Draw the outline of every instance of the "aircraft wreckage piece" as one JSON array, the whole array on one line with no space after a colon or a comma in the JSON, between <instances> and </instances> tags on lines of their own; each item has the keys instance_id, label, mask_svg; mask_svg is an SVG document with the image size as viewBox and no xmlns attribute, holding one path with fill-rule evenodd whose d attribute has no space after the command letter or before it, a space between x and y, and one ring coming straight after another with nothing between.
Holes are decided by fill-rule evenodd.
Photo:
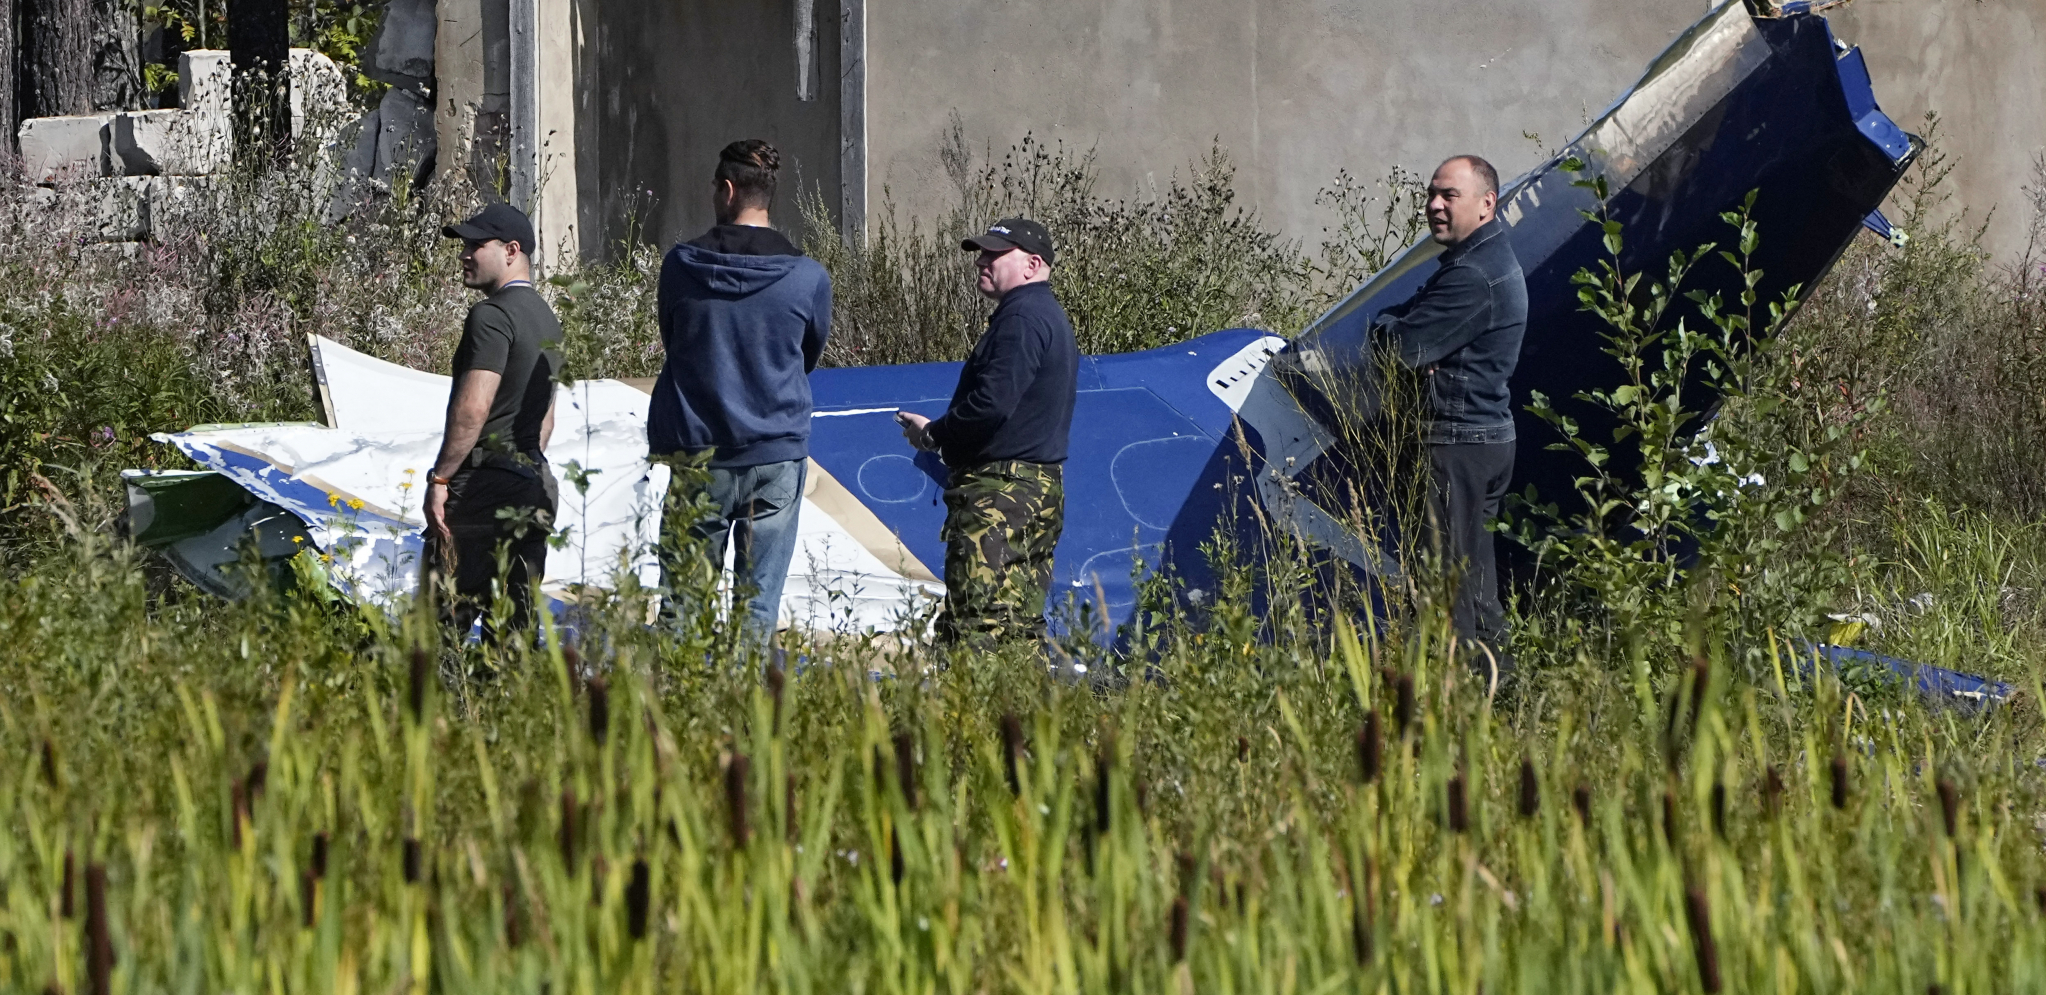
<instances>
[{"instance_id":1,"label":"aircraft wreckage piece","mask_svg":"<svg viewBox=\"0 0 2046 995\"><path fill-rule=\"evenodd\" d=\"M1609 439L1614 425L1606 411L1575 400L1580 392L1615 386L1623 376L1619 364L1601 351L1606 325L1581 307L1571 276L1604 260L1603 229L1585 214L1601 214L1623 225L1625 247L1618 263L1625 272L1663 273L1671 253L1728 241L1732 231L1722 218L1754 190L1761 300L1777 300L1793 286L1806 293L1827 272L1908 167L1917 144L1877 109L1861 52L1834 39L1824 18L1808 14L1761 19L1728 2L1685 31L1648 69L1641 81L1555 157L1504 187L1498 208L1526 277L1529 302L1527 331L1512 385L1518 443L1512 492L1532 485L1544 500L1570 507L1584 463L1574 454L1549 451L1556 432L1526 410L1534 392L1546 396L1591 439ZM1266 507L1361 570L1386 570L1388 550L1364 550L1341 526L1354 473L1332 449L1339 424L1374 414L1372 323L1383 308L1407 299L1427 278L1442 247L1424 238L1300 335L1253 390L1243 416L1255 439L1254 479ZM1716 259L1696 268L1685 288L1736 295L1736 276ZM1604 203L1574 181L1603 176L1610 194Z\"/></svg>"},{"instance_id":2,"label":"aircraft wreckage piece","mask_svg":"<svg viewBox=\"0 0 2046 995\"><path fill-rule=\"evenodd\" d=\"M439 440L452 380L375 359L316 336L310 341L327 423L202 426L157 437L210 469L199 473L128 471L131 531L140 544L161 548L194 584L225 597L246 597L252 580L240 566L247 557L269 569L273 583L296 582L308 570L345 596L385 606L417 589L422 541L421 498ZM646 460L645 424L650 383L595 379L557 388L555 429L546 451L562 486L555 526L563 544L550 551L542 591L560 607L582 585L609 587L627 573L649 588L659 580L652 552L670 471ZM814 466L801 515L798 561L784 600L788 621L819 628L890 628L903 616L926 610L943 589L859 501Z\"/></svg>"},{"instance_id":3,"label":"aircraft wreckage piece","mask_svg":"<svg viewBox=\"0 0 2046 995\"><path fill-rule=\"evenodd\" d=\"M1533 483L1550 501L1572 494L1573 457L1547 451L1548 429L1522 411L1534 390L1559 400L1618 381L1620 368L1601 352L1601 325L1579 309L1570 275L1601 258L1601 230L1583 216L1601 209L1626 227L1625 269L1659 271L1670 253L1728 237L1721 215L1755 190L1764 300L1821 278L1910 164L1916 143L1877 109L1860 51L1835 41L1824 18L1805 13L1758 19L1728 2L1691 27L1650 64L1642 79L1557 156L1505 186L1499 210L1529 283L1530 319L1514 387L1520 441L1514 489ZM1357 505L1389 497L1359 493L1331 428L1371 402L1350 385L1368 382L1369 325L1379 310L1413 293L1440 247L1421 240L1292 342L1254 329L1222 331L1156 350L1083 359L1066 476L1067 524L1054 558L1054 619L1079 603L1105 634L1131 618L1139 579L1169 569L1189 606L1203 605L1214 587L1202 550L1220 528L1254 556L1272 522L1359 574L1392 574L1398 536L1363 537L1347 525ZM195 582L232 597L242 590L224 565L249 554L274 566L315 561L345 594L381 603L415 588L419 547L417 499L444 413L449 380L385 363L318 339L313 342L329 426L210 426L164 437L220 476L130 473L137 539L164 547ZM923 624L938 595L945 470L934 455L910 451L892 420L896 409L939 415L955 386L959 363L817 370L811 480L783 609L785 623L820 629L886 630ZM546 591L561 598L579 584L607 585L626 571L653 582L651 555L667 471L644 461L645 384L589 380L563 389L550 456L563 483L560 521L569 545L550 553ZM1602 206L1563 167L1572 158L1609 183ZM594 472L586 500L571 483L570 463ZM1607 429L1592 412L1573 412L1592 437Z\"/></svg>"}]
</instances>

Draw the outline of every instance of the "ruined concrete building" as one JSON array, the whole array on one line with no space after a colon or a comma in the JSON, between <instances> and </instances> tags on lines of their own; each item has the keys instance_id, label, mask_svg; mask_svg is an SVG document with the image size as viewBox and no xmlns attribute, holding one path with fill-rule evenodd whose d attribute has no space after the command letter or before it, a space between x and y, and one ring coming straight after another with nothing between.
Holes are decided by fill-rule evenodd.
<instances>
[{"instance_id":1,"label":"ruined concrete building","mask_svg":"<svg viewBox=\"0 0 2046 995\"><path fill-rule=\"evenodd\" d=\"M1330 219L1315 197L1342 170L1368 183L1397 165L1424 170L1451 152L1481 152L1511 175L1531 167L1603 110L1598 101L1633 84L1643 64L1715 3L1704 0L1450 0L1424 5L1401 0L758 0L437 0L435 121L445 167L501 172L515 199L530 198L550 249L604 254L630 230L662 243L709 223L702 189L720 146L739 137L762 137L780 146L804 189L819 194L844 226L856 226L890 205L905 216L938 217L959 195L939 153L956 121L971 151L1000 153L1026 134L1096 156L1102 195L1126 196L1163 186L1218 143L1236 164L1239 202L1259 210L1266 224L1311 243ZM1959 164L1953 187L1978 219L1994 209L1989 247L2009 256L2024 248L2023 186L2046 139L2046 62L2037 58L2037 38L2046 37L2046 0L1859 0L1827 11L1842 38L1876 53L1880 98L1898 120L1920 126L1927 109L1943 114L1942 137ZM776 221L795 220L786 194Z\"/></svg>"}]
</instances>

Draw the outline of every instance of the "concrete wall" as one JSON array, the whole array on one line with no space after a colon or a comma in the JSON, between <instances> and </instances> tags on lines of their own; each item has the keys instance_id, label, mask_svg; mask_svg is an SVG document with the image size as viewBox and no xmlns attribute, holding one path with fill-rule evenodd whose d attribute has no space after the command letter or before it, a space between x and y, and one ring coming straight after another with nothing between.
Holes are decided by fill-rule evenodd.
<instances>
[{"instance_id":1,"label":"concrete wall","mask_svg":"<svg viewBox=\"0 0 2046 995\"><path fill-rule=\"evenodd\" d=\"M585 255L603 254L636 223L642 239L663 245L698 233L712 223L709 189L719 150L734 140L759 137L775 145L783 156L774 219L780 228L799 235L798 197L805 188L819 191L834 210L840 200L839 15L836 0L780 0L742 3L725 0L589 0L583 56L594 95L578 124L586 194L582 204ZM808 67L799 66L796 24L799 7L813 3ZM802 99L798 84L807 84L809 99Z\"/></svg>"},{"instance_id":2,"label":"concrete wall","mask_svg":"<svg viewBox=\"0 0 2046 995\"><path fill-rule=\"evenodd\" d=\"M1510 176L1540 161L1541 146L1560 147L1636 79L1647 61L1711 6L1701 0L1435 0L1060 0L896 0L867 8L867 160L870 215L890 199L899 211L933 217L957 196L937 154L956 114L970 145L1000 153L1026 133L1098 153L1103 193L1124 194L1164 184L1219 141L1239 166L1239 196L1271 225L1312 244L1329 218L1313 201L1341 168L1368 182L1397 165L1424 171L1449 154L1475 151ZM2032 153L2046 145L2046 87L2040 83L2046 0L1864 0L1832 15L1840 36L1864 46L1884 109L1915 130L1925 107L1940 109L1968 208L2004 207L1990 233L1991 248L2007 256L2021 247L2024 223L2014 210Z\"/></svg>"},{"instance_id":3,"label":"concrete wall","mask_svg":"<svg viewBox=\"0 0 2046 995\"><path fill-rule=\"evenodd\" d=\"M1877 97L1887 114L1908 130L1922 134L1927 110L1940 114L1941 146L1955 158L1950 188L1973 222L1990 220L1985 242L1999 259L2010 261L2024 251L2032 219L2023 188L2046 180L2033 174L2034 157L2046 149L2046 0L1861 0L1831 14L1836 35L1864 47Z\"/></svg>"}]
</instances>

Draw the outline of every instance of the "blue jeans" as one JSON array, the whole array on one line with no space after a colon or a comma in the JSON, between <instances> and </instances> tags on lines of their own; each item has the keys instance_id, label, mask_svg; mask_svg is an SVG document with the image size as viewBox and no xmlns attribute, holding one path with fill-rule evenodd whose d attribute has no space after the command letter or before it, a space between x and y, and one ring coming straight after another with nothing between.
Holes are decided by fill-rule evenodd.
<instances>
[{"instance_id":1,"label":"blue jeans","mask_svg":"<svg viewBox=\"0 0 2046 995\"><path fill-rule=\"evenodd\" d=\"M672 476L664 508L664 534L683 527L691 539L703 541L714 564L722 564L728 543L735 543L734 570L735 590L747 600L748 624L763 636L772 635L778 623L781 595L797 543L799 512L807 474L807 460L801 459L753 466L709 469L707 479L678 471ZM679 550L664 538L660 554L665 579ZM699 487L706 500L699 515L694 509ZM686 524L682 516L695 517Z\"/></svg>"}]
</instances>

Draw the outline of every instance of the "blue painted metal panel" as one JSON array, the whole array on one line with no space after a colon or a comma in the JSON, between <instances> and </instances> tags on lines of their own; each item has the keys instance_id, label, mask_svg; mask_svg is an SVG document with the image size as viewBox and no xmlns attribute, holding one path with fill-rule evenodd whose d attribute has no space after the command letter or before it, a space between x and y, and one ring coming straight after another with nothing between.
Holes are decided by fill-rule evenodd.
<instances>
[{"instance_id":1,"label":"blue painted metal panel","mask_svg":"<svg viewBox=\"0 0 2046 995\"><path fill-rule=\"evenodd\" d=\"M1911 142L1876 108L1859 52L1838 56L1826 21L1813 15L1756 20L1733 52L1697 40L1729 22L1724 8L1693 29L1654 65L1644 83L1672 69L1739 78L1710 106L1688 107L1673 139L1610 197L1604 208L1627 228L1624 268L1659 272L1670 252L1728 238L1720 215L1756 189L1765 297L1818 280L1895 183L1911 156ZM1240 329L1131 355L1094 357L1084 365L1067 471L1069 529L1058 550L1057 581L1068 593L1087 595L1098 577L1113 620L1127 619L1128 573L1166 564L1197 582L1206 573L1195 552L1219 524L1242 531L1252 527L1263 440L1247 427L1248 464L1230 439L1233 415L1203 380L1216 363L1261 334ZM1599 229L1580 213L1598 206L1560 167L1569 154L1597 158L1588 133L1562 155L1515 181L1506 192L1512 237L1530 286L1530 327L1514 384L1517 409L1537 390L1569 407L1573 393L1617 382L1619 367L1601 352L1601 326L1579 311L1570 275L1602 258ZM958 375L956 363L819 371L812 382L819 409L813 454L864 500L929 565L941 564L942 466L908 452L887 413L897 406L932 416L942 411ZM1427 244L1418 245L1273 362L1305 409L1333 425L1339 406L1370 406L1369 396L1330 396L1300 369L1301 356L1317 351L1350 378L1368 367L1367 329L1379 309L1408 297L1435 267ZM1549 429L1522 413L1515 489L1533 484L1547 499L1568 501L1578 466L1548 449ZM1335 518L1344 520L1356 477L1332 451L1294 479ZM1567 411L1595 437L1612 428L1594 408ZM1621 113L1638 92L1614 103ZM1697 63L1725 59L1732 68Z\"/></svg>"},{"instance_id":2,"label":"blue painted metal panel","mask_svg":"<svg viewBox=\"0 0 2046 995\"><path fill-rule=\"evenodd\" d=\"M1112 621L1124 621L1134 600L1133 579L1156 567L1167 547L1189 540L1192 547L1209 538L1221 502L1212 465L1233 424L1233 413L1204 379L1217 365L1269 333L1239 328L1144 352L1089 358L1077 398L1065 475L1068 521L1056 554L1053 600L1105 601ZM939 363L884 367L823 369L812 375L817 412L813 421L812 456L895 532L916 556L935 571L942 564L945 468L934 455L910 450L892 419L896 408L935 417L945 410L961 364Z\"/></svg>"},{"instance_id":3,"label":"blue painted metal panel","mask_svg":"<svg viewBox=\"0 0 2046 995\"><path fill-rule=\"evenodd\" d=\"M1892 142L1871 91L1857 50L1838 60L1823 17L1756 20L1769 56L1624 187L1613 191L1603 208L1625 226L1626 245L1619 262L1627 271L1661 273L1672 251L1728 241L1729 227L1719 218L1754 190L1761 239L1756 264L1765 274L1759 293L1772 300L1794 285L1809 289L1826 271L1909 165L1910 141ZM1513 387L1519 441L1514 491L1532 484L1545 498L1569 505L1581 467L1570 455L1546 450L1555 433L1524 409L1538 390L1594 438L1609 438L1613 424L1602 410L1570 400L1579 391L1618 383L1618 363L1601 352L1603 325L1581 309L1569 277L1603 259L1602 232L1580 213L1598 207L1561 167L1569 156L1597 157L1582 138L1554 159L1510 184L1501 204L1520 204L1520 216L1508 231L1524 268L1529 294L1528 330ZM1294 351L1320 350L1350 384L1369 380L1368 329L1379 311L1410 296L1435 268L1426 260L1301 337ZM1321 396L1311 375L1292 382L1326 421L1332 407L1372 403L1369 398ZM1730 270L1713 260L1699 267L1692 286L1731 292Z\"/></svg>"},{"instance_id":4,"label":"blue painted metal panel","mask_svg":"<svg viewBox=\"0 0 2046 995\"><path fill-rule=\"evenodd\" d=\"M1838 669L1854 666L1883 669L1930 699L1972 709L2003 702L2013 690L2009 684L1946 668L1913 662L1868 651L1828 644L1811 646L1812 653Z\"/></svg>"}]
</instances>

